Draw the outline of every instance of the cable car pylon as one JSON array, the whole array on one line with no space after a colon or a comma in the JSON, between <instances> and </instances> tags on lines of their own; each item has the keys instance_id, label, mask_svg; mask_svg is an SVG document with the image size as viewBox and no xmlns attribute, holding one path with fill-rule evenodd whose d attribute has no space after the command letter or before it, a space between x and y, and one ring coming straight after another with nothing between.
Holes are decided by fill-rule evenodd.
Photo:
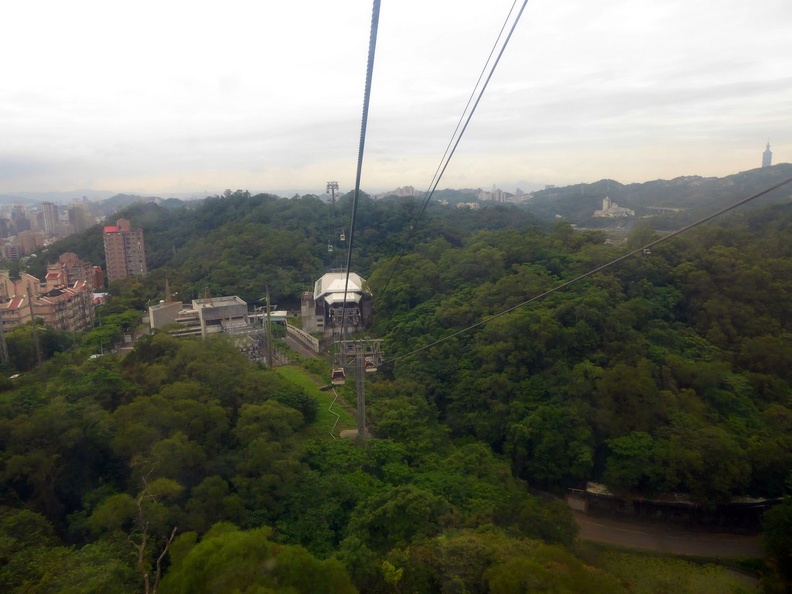
<instances>
[{"instance_id":1,"label":"cable car pylon","mask_svg":"<svg viewBox=\"0 0 792 594\"><path fill-rule=\"evenodd\" d=\"M333 367L331 375L331 384L335 386L344 385L346 380L346 369L354 367L356 384L357 434L357 442L363 442L369 435L366 429L365 378L366 373L376 372L382 358L381 339L357 339L355 340L338 340L338 346L339 350L334 359Z\"/></svg>"}]
</instances>

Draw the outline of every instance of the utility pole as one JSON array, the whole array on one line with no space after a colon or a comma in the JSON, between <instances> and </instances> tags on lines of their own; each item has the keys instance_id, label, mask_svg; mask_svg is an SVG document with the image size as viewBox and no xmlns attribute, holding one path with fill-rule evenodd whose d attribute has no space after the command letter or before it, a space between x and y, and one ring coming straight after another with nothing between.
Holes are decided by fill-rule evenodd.
<instances>
[{"instance_id":1,"label":"utility pole","mask_svg":"<svg viewBox=\"0 0 792 594\"><path fill-rule=\"evenodd\" d=\"M365 371L363 350L361 347L361 341L356 341L356 380L357 402L357 439L360 444L367 438L365 416L365 380L364 375Z\"/></svg>"},{"instance_id":2,"label":"utility pole","mask_svg":"<svg viewBox=\"0 0 792 594\"><path fill-rule=\"evenodd\" d=\"M268 285L266 288L266 296L267 318L266 324L267 324L266 332L267 342L267 352L268 368L272 369L274 367L273 354L273 347L271 327L270 300L270 295Z\"/></svg>"},{"instance_id":3,"label":"utility pole","mask_svg":"<svg viewBox=\"0 0 792 594\"><path fill-rule=\"evenodd\" d=\"M27 294L31 320L32 336L37 359L37 366L41 366L43 358L41 347L38 336L36 326L36 321L30 287L28 285L27 290Z\"/></svg>"},{"instance_id":4,"label":"utility pole","mask_svg":"<svg viewBox=\"0 0 792 594\"><path fill-rule=\"evenodd\" d=\"M339 185L337 181L328 181L327 184L327 192L331 194L331 199L333 206L335 203L335 192L339 189Z\"/></svg>"},{"instance_id":5,"label":"utility pole","mask_svg":"<svg viewBox=\"0 0 792 594\"><path fill-rule=\"evenodd\" d=\"M7 365L9 362L9 357L7 345L3 325L3 320L1 315L0 317L0 361L3 365Z\"/></svg>"}]
</instances>

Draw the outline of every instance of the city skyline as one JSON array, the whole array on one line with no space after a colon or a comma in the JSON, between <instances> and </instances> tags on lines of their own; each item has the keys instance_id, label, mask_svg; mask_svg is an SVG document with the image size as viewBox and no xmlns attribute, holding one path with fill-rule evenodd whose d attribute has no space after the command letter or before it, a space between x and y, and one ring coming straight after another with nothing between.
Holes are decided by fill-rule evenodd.
<instances>
[{"instance_id":1,"label":"city skyline","mask_svg":"<svg viewBox=\"0 0 792 594\"><path fill-rule=\"evenodd\" d=\"M47 0L34 5L19 3L9 8L9 32L0 42L9 59L0 95L0 193L65 191L87 189L154 195L221 193L225 188L275 192L292 188L322 194L327 180L338 179L341 194L353 188L372 4L304 3L267 6L241 1L221 7L205 2L137 3L134 11L121 13L115 5L85 0L67 5ZM792 162L792 37L787 33L792 7L786 0L768 0L758 9L736 0L656 3L645 0L610 0L594 5L577 0L552 5L535 0L528 5L440 187L500 187L510 191L525 183L566 185L608 178L627 183L687 175L722 176L760 167L765 143L771 143L774 163ZM402 1L382 4L362 185L371 194L405 185L427 188L512 2Z\"/></svg>"}]
</instances>

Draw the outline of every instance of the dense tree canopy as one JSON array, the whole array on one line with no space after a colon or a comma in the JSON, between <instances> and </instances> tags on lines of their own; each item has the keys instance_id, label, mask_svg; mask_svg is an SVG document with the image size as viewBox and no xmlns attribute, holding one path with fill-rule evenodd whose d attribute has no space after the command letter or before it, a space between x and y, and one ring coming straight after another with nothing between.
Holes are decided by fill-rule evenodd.
<instances>
[{"instance_id":1,"label":"dense tree canopy","mask_svg":"<svg viewBox=\"0 0 792 594\"><path fill-rule=\"evenodd\" d=\"M203 341L155 333L139 340L131 354L88 357L136 326L139 310L162 295L165 276L181 297L231 293L259 303L268 285L277 300L293 304L320 273L334 265L326 237L344 226L351 206L347 195L332 209L314 196L285 200L238 191L177 211L139 204L124 214L147 231L151 275L113 285L101 326L80 337L42 331L46 363L38 366L29 326L6 336L18 376L0 384L0 585L6 591L135 591L158 584L161 591L302 592L322 576L339 591L504 592L536 590L614 592L626 587L570 554L577 528L566 507L528 494L528 486L558 494L594 479L623 496L683 492L706 507L724 503L737 494L776 498L788 493L792 476L792 334L792 209L785 205L734 215L717 226L700 227L537 300L538 296L657 237L647 225L638 228L620 245L600 231L577 231L567 224L543 225L522 209L498 206L475 211L431 207L413 235L408 230L420 208L415 200L361 200L353 262L375 291L375 333L384 339L386 361L367 388L368 418L375 438L362 445L315 435L311 428L324 412L304 389L248 361L222 336ZM776 545L774 555L782 571L784 548ZM341 399L355 400L348 386Z\"/></svg>"}]
</instances>

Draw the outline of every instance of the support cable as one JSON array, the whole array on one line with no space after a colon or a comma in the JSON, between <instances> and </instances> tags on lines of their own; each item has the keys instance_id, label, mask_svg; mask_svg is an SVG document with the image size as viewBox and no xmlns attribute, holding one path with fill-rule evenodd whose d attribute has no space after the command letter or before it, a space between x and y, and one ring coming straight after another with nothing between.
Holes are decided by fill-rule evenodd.
<instances>
[{"instance_id":1,"label":"support cable","mask_svg":"<svg viewBox=\"0 0 792 594\"><path fill-rule=\"evenodd\" d=\"M417 216L413 220L409 228L408 236L385 284L382 291L386 290L398 267L404 255L410 242L414 236L418 221L422 217L458 146L480 102L527 4L528 0L524 1L494 62L484 83L481 87L469 113L468 109L495 50L516 4L515 0L507 16L474 88L443 156L423 200L421 208ZM460 130L460 124L465 120Z\"/></svg>"},{"instance_id":2,"label":"support cable","mask_svg":"<svg viewBox=\"0 0 792 594\"><path fill-rule=\"evenodd\" d=\"M633 250L619 257L546 291L510 308L493 315L489 316L478 322L424 346L402 355L386 360L386 362L394 362L414 355L486 324L496 319L577 283L582 280L617 264L656 245L667 241L689 230L750 202L792 182L791 177L770 187L720 210L665 236Z\"/></svg>"},{"instance_id":3,"label":"support cable","mask_svg":"<svg viewBox=\"0 0 792 594\"><path fill-rule=\"evenodd\" d=\"M373 5L367 67L361 127L356 176L349 235L349 242L346 263L346 272L344 288L344 295L342 305L342 314L341 331L339 341L343 339L346 319L346 302L348 291L355 226L356 213L359 201L360 186L369 107L378 27L380 7L380 0L374 0Z\"/></svg>"}]
</instances>

